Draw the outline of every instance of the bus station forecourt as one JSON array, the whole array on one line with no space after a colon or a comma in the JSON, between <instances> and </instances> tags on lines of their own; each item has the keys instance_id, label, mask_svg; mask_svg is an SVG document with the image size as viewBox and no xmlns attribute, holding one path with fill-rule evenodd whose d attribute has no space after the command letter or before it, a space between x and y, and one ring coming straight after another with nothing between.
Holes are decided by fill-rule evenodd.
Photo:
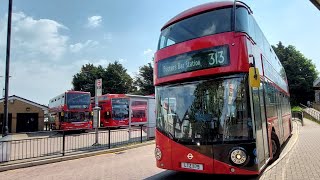
<instances>
[{"instance_id":1,"label":"bus station forecourt","mask_svg":"<svg viewBox=\"0 0 320 180\"><path fill-rule=\"evenodd\" d=\"M169 179L167 180L186 179L249 179L278 180L286 179L291 180L314 179L319 179L320 175L319 171L320 167L320 158L317 154L320 147L320 140L316 137L320 136L320 125L305 118L303 127L299 121L293 121L293 134L282 151L278 160L272 165L266 168L262 175L258 176L229 176L186 173L160 169L154 166L155 160L153 152L155 145L153 144L131 149L123 150L119 152L98 155L90 157L67 161L31 167L1 172L0 173L0 179L5 180L14 179L18 180L31 179L39 180L46 179L57 179L61 180L68 179L78 179L82 180L95 179L146 179L150 180L157 179Z\"/></svg>"}]
</instances>

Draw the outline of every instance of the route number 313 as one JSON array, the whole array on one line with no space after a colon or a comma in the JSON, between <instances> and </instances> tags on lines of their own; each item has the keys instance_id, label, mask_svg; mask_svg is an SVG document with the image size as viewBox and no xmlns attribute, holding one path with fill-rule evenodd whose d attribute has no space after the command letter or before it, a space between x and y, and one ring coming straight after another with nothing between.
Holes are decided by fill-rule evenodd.
<instances>
[{"instance_id":1,"label":"route number 313","mask_svg":"<svg viewBox=\"0 0 320 180\"><path fill-rule=\"evenodd\" d=\"M219 65L224 63L225 61L225 59L223 55L223 51L216 51L218 52L213 52L208 54L209 58L209 65Z\"/></svg>"}]
</instances>

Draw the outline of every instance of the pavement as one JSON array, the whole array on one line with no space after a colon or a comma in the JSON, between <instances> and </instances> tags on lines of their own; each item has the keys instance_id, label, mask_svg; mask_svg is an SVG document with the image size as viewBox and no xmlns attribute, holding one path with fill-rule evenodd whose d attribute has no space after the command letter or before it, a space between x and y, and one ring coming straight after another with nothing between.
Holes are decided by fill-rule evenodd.
<instances>
[{"instance_id":1,"label":"pavement","mask_svg":"<svg viewBox=\"0 0 320 180\"><path fill-rule=\"evenodd\" d=\"M312 180L312 179L316 180L320 179L320 158L319 154L320 144L320 125L314 122L304 118L304 126L299 126L299 129L297 141L292 148L276 165L271 168L266 172L264 172L260 179L267 180L282 180L286 179L291 180L300 180L305 179Z\"/></svg>"},{"instance_id":2,"label":"pavement","mask_svg":"<svg viewBox=\"0 0 320 180\"><path fill-rule=\"evenodd\" d=\"M154 144L148 145L142 147L106 154L66 161L43 165L7 171L0 172L0 180L22 180L26 179L45 180L65 180L81 179L79 180L116 179L145 179L149 180L158 179L231 179L247 179L280 180L287 179L291 180L312 179L320 179L320 157L318 154L320 147L320 125L304 118L304 126L301 126L299 122L294 122L294 133L282 151L280 158L274 163L266 168L260 177L238 176L236 177L232 176L210 175L202 174L184 173L160 169L155 166L154 149Z\"/></svg>"}]
</instances>

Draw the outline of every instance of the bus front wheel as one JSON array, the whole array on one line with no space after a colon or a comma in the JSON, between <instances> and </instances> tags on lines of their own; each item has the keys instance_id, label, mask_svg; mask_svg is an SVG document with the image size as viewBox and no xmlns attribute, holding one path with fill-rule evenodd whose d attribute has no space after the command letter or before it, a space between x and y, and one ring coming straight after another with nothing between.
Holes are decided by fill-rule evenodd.
<instances>
[{"instance_id":1,"label":"bus front wheel","mask_svg":"<svg viewBox=\"0 0 320 180\"><path fill-rule=\"evenodd\" d=\"M276 132L272 132L271 135L271 140L272 152L273 158L271 159L270 164L277 160L279 158L280 152L280 143L278 138L276 134L274 133Z\"/></svg>"}]
</instances>

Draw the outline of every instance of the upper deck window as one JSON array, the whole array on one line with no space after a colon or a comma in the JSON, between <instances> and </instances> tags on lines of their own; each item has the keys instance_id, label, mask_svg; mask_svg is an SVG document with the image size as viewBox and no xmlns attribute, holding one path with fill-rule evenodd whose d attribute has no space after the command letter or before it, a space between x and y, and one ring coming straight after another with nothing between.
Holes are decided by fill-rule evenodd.
<instances>
[{"instance_id":1,"label":"upper deck window","mask_svg":"<svg viewBox=\"0 0 320 180\"><path fill-rule=\"evenodd\" d=\"M66 103L69 109L74 109L89 108L90 102L90 94L86 93L85 94L81 93L67 93L66 98Z\"/></svg>"},{"instance_id":2,"label":"upper deck window","mask_svg":"<svg viewBox=\"0 0 320 180\"><path fill-rule=\"evenodd\" d=\"M159 49L178 43L200 37L231 31L232 26L231 25L231 16L232 8L227 8L223 9L220 9L212 11L197 15L173 24L162 31L160 36L158 48Z\"/></svg>"}]
</instances>

